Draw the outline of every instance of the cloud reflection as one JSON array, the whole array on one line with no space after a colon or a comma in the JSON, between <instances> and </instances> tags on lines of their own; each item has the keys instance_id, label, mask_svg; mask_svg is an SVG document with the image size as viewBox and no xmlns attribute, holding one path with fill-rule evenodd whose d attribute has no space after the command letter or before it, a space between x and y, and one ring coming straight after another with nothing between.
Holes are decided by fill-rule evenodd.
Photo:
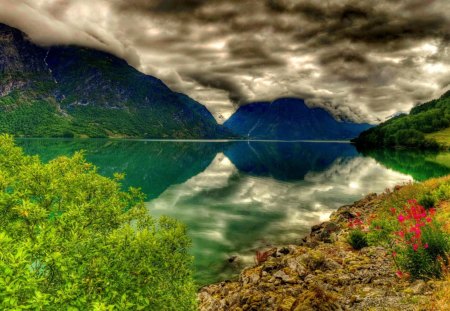
<instances>
[{"instance_id":1,"label":"cloud reflection","mask_svg":"<svg viewBox=\"0 0 450 311\"><path fill-rule=\"evenodd\" d=\"M232 267L227 266L226 259L233 255L239 255L244 264L252 263L252 254L257 248L275 244L294 242L308 232L311 225L327 219L330 213L340 206L360 199L362 195L372 192L382 192L387 187L410 181L413 177L385 168L373 159L359 156L338 158L327 168L319 172L308 172L302 180L285 182L269 177L260 177L241 172L223 153L219 153L206 170L182 184L169 187L159 198L147 204L153 215L171 215L187 224L194 243L194 254L196 258L197 269L203 281L213 281L229 276ZM359 187L351 187L353 183Z\"/></svg>"}]
</instances>

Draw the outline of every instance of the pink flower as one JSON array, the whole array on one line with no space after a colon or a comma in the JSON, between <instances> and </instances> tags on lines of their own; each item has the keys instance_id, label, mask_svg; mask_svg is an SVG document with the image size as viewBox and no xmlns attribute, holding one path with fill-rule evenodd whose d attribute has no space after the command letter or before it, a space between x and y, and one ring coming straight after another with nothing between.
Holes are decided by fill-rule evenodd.
<instances>
[{"instance_id":1,"label":"pink flower","mask_svg":"<svg viewBox=\"0 0 450 311\"><path fill-rule=\"evenodd\" d=\"M427 242L424 246L424 247L426 250L429 246Z\"/></svg>"},{"instance_id":2,"label":"pink flower","mask_svg":"<svg viewBox=\"0 0 450 311\"><path fill-rule=\"evenodd\" d=\"M419 246L418 244L413 244L413 250L416 251L418 250Z\"/></svg>"},{"instance_id":3,"label":"pink flower","mask_svg":"<svg viewBox=\"0 0 450 311\"><path fill-rule=\"evenodd\" d=\"M398 217L398 221L402 223L403 222L405 221L405 218L401 213Z\"/></svg>"}]
</instances>

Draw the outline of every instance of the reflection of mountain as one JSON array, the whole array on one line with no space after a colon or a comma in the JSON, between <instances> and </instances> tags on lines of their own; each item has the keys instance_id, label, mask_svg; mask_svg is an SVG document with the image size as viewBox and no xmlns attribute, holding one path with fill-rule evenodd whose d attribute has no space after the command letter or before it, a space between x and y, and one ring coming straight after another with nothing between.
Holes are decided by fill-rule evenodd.
<instances>
[{"instance_id":1,"label":"reflection of mountain","mask_svg":"<svg viewBox=\"0 0 450 311\"><path fill-rule=\"evenodd\" d=\"M44 161L50 160L60 155L70 155L79 150L86 150L87 161L94 163L104 175L111 176L116 172L122 172L126 173L125 186L140 187L149 199L156 198L171 185L182 183L206 169L222 146L218 144L204 143L146 141L132 141L92 140L20 140L19 143L28 154L39 154Z\"/></svg>"},{"instance_id":2,"label":"reflection of mountain","mask_svg":"<svg viewBox=\"0 0 450 311\"><path fill-rule=\"evenodd\" d=\"M371 150L363 151L363 155L371 157L387 167L402 173L411 175L415 180L420 181L435 177L439 177L450 174L450 167L437 163L436 158L438 157L438 153L432 152L422 152L415 150L409 150L375 149Z\"/></svg>"},{"instance_id":3,"label":"reflection of mountain","mask_svg":"<svg viewBox=\"0 0 450 311\"><path fill-rule=\"evenodd\" d=\"M261 176L269 176L281 180L301 180L310 171L321 171L328 167L339 157L353 157L358 154L354 147L350 144L330 143L299 143L277 142L241 142L231 145L225 152L226 155L239 170L252 175Z\"/></svg>"},{"instance_id":4,"label":"reflection of mountain","mask_svg":"<svg viewBox=\"0 0 450 311\"><path fill-rule=\"evenodd\" d=\"M325 169L321 170L311 171L304 176L304 180L281 181L271 178L253 176L238 170L228 158L220 153L206 170L182 184L170 186L159 198L148 203L149 211L155 215L168 215L176 218L187 224L194 245L193 249L198 280L203 283L214 282L228 277L236 272L233 265L228 264L227 259L233 255L238 255L244 264L252 264L255 250L268 245L277 245L295 241L310 230L310 226L326 219L330 212L342 205L351 203L369 192L379 192L396 184L408 181L410 177L384 168L376 163L373 159L361 157L347 158L338 158Z\"/></svg>"}]
</instances>

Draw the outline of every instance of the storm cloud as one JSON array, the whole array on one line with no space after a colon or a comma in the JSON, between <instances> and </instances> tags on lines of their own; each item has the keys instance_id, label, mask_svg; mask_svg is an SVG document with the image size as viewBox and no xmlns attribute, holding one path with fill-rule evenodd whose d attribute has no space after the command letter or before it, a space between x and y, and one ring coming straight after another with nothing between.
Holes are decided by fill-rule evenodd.
<instances>
[{"instance_id":1,"label":"storm cloud","mask_svg":"<svg viewBox=\"0 0 450 311\"><path fill-rule=\"evenodd\" d=\"M74 44L105 50L124 58L137 69L160 78L174 90L185 93L206 105L219 121L230 116L237 107L253 101L271 100L284 96L304 98L309 105L325 107L339 119L378 122L399 111L406 111L417 104L439 96L450 88L450 2L446 0L372 0L362 1L340 0L316 1L310 0L53 0L0 0L0 21L23 30L32 40L41 45Z\"/></svg>"}]
</instances>

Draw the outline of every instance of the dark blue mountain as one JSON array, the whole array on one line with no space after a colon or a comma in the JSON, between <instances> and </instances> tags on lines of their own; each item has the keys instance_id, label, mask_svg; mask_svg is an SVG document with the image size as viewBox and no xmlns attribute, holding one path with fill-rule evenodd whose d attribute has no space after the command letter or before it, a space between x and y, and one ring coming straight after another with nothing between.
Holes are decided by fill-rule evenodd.
<instances>
[{"instance_id":1,"label":"dark blue mountain","mask_svg":"<svg viewBox=\"0 0 450 311\"><path fill-rule=\"evenodd\" d=\"M251 139L303 140L344 140L351 139L358 136L361 132L371 127L371 124L359 124L348 122L342 122L338 121L328 112L321 108L309 108L302 99L288 98L283 98L270 103L266 102L253 103L241 107L225 122L224 126L232 132L238 135Z\"/></svg>"}]
</instances>

